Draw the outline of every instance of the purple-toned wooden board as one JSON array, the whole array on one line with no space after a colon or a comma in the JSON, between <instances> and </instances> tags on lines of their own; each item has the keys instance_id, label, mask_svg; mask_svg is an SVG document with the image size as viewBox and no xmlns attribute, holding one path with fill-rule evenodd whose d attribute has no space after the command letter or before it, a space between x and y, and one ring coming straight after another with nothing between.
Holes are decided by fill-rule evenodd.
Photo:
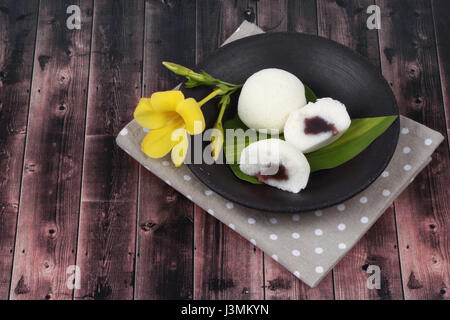
<instances>
[{"instance_id":1,"label":"purple-toned wooden board","mask_svg":"<svg viewBox=\"0 0 450 320\"><path fill-rule=\"evenodd\" d=\"M449 253L450 215L449 204L450 190L447 185L450 178L450 165L448 143L443 143L434 155L432 163L418 176L414 182L396 201L396 210L404 294L406 299L449 299L450 295L447 291L450 284L450 260ZM431 6L430 1L416 0L407 2L382 0L376 3L381 7L382 23L380 34L381 53L383 74L392 85L402 114L444 134L446 133L446 123L440 82Z\"/></svg>"},{"instance_id":2,"label":"purple-toned wooden board","mask_svg":"<svg viewBox=\"0 0 450 320\"><path fill-rule=\"evenodd\" d=\"M115 137L131 118L132 114L141 94L144 20L144 0L123 0L119 1L95 0L94 20L90 71L83 181L82 186L82 199L77 260L77 264L81 270L81 288L75 292L75 299L132 299L134 288L136 222L138 191L138 164L115 144Z\"/></svg>"},{"instance_id":3,"label":"purple-toned wooden board","mask_svg":"<svg viewBox=\"0 0 450 320\"><path fill-rule=\"evenodd\" d=\"M450 21L449 17L450 7L450 1L442 0L431 0L433 13L434 27L435 32L438 56L441 84L443 96L445 111L447 130L447 137L449 136L450 130Z\"/></svg>"},{"instance_id":4,"label":"purple-toned wooden board","mask_svg":"<svg viewBox=\"0 0 450 320\"><path fill-rule=\"evenodd\" d=\"M0 300L8 299L9 294L14 248L14 243L19 202L21 181L23 165L23 157L25 142L30 91L38 11L38 1L20 0L0 0L0 38L3 42L0 52L0 129L0 188Z\"/></svg>"},{"instance_id":5,"label":"purple-toned wooden board","mask_svg":"<svg viewBox=\"0 0 450 320\"><path fill-rule=\"evenodd\" d=\"M140 171L140 178L137 238L136 275L135 299L192 299L193 295L193 218L194 204L141 166ZM144 62L143 66L144 96L150 96L154 91L169 90L182 80L162 66L161 61L173 61L186 66L193 66L195 62L195 23L196 10L195 1L176 0L163 2L157 1L146 1Z\"/></svg>"},{"instance_id":6,"label":"purple-toned wooden board","mask_svg":"<svg viewBox=\"0 0 450 320\"><path fill-rule=\"evenodd\" d=\"M72 299L72 290L67 285L67 268L75 263L80 194L87 86L87 74L83 72L83 67L89 63L91 18L87 13L91 7L91 1L48 1L40 1L39 18L30 109L20 207L18 219L17 234L12 283L10 295L11 299ZM79 5L84 15L84 29L68 32L66 25L67 7L73 4Z\"/></svg>"}]
</instances>

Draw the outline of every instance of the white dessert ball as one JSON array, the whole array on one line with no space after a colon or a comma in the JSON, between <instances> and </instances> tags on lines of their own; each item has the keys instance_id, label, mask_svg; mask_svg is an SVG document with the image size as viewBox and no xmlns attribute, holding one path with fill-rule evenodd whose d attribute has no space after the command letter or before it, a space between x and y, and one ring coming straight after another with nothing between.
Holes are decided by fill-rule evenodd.
<instances>
[{"instance_id":1,"label":"white dessert ball","mask_svg":"<svg viewBox=\"0 0 450 320\"><path fill-rule=\"evenodd\" d=\"M279 69L272 68L262 70L252 75L246 82L243 87L239 98L238 107L238 113L239 117L248 127L259 131L264 130L277 130L281 133L283 130L287 119L290 113L295 110L304 107L307 102L305 94L305 88L302 82L294 75L286 71Z\"/></svg>"},{"instance_id":2,"label":"white dessert ball","mask_svg":"<svg viewBox=\"0 0 450 320\"><path fill-rule=\"evenodd\" d=\"M329 98L318 99L315 103L310 103L301 109L291 113L285 125L284 134L286 141L290 143L304 153L309 153L325 147L338 139L351 126L351 120L344 104L336 100Z\"/></svg>"},{"instance_id":3,"label":"white dessert ball","mask_svg":"<svg viewBox=\"0 0 450 320\"><path fill-rule=\"evenodd\" d=\"M293 146L285 141L278 139L268 139L252 143L242 151L240 162L240 167L241 171L248 175L257 177L262 182L266 184L280 189L286 191L297 193L306 187L309 179L310 171L310 166L305 156Z\"/></svg>"}]
</instances>

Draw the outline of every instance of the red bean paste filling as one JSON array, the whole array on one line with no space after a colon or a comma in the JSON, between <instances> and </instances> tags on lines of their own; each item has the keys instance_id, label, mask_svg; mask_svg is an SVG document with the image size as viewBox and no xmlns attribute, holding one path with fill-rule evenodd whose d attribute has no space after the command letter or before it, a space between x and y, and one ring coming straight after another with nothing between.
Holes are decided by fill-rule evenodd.
<instances>
[{"instance_id":1,"label":"red bean paste filling","mask_svg":"<svg viewBox=\"0 0 450 320\"><path fill-rule=\"evenodd\" d=\"M269 180L284 181L288 180L289 176L287 170L287 169L284 165L280 165L278 170L276 174L272 175L263 175L261 172L255 175L256 179L257 177L259 181L264 183Z\"/></svg>"},{"instance_id":2,"label":"red bean paste filling","mask_svg":"<svg viewBox=\"0 0 450 320\"><path fill-rule=\"evenodd\" d=\"M322 133L331 132L333 136L335 136L339 133L334 124L328 122L324 119L318 116L314 117L305 119L305 128L304 130L305 134L313 135Z\"/></svg>"}]
</instances>

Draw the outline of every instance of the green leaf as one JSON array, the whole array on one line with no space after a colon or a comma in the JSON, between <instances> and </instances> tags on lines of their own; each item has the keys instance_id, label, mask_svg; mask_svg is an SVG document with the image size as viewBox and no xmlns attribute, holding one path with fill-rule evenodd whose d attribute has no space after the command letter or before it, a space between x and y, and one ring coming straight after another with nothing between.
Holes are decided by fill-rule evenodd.
<instances>
[{"instance_id":1,"label":"green leaf","mask_svg":"<svg viewBox=\"0 0 450 320\"><path fill-rule=\"evenodd\" d=\"M307 102L311 102L315 103L317 100L318 99L314 92L309 87L305 85L305 94Z\"/></svg>"},{"instance_id":2,"label":"green leaf","mask_svg":"<svg viewBox=\"0 0 450 320\"><path fill-rule=\"evenodd\" d=\"M397 116L387 116L385 117L368 118L358 119L353 119L350 128L335 142L321 149L306 155L311 167L311 171L313 172L326 169L330 169L342 165L355 157L367 148L371 143L388 129L397 118Z\"/></svg>"},{"instance_id":3,"label":"green leaf","mask_svg":"<svg viewBox=\"0 0 450 320\"><path fill-rule=\"evenodd\" d=\"M229 165L235 176L240 179L248 182L254 184L262 184L258 179L252 176L247 175L243 173L240 169L238 164L231 164Z\"/></svg>"}]
</instances>

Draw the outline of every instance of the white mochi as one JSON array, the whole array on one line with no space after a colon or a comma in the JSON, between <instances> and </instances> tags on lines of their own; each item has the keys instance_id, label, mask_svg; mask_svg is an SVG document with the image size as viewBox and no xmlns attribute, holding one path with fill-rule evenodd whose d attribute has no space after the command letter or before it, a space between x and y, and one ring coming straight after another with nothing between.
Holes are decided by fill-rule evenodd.
<instances>
[{"instance_id":1,"label":"white mochi","mask_svg":"<svg viewBox=\"0 0 450 320\"><path fill-rule=\"evenodd\" d=\"M305 88L302 82L294 75L286 71L279 69L272 68L262 70L254 74L247 80L242 89L238 104L238 113L239 117L248 127L259 131L264 130L277 130L281 133L288 117L291 112L305 106L307 102L305 94Z\"/></svg>"},{"instance_id":2,"label":"white mochi","mask_svg":"<svg viewBox=\"0 0 450 320\"><path fill-rule=\"evenodd\" d=\"M318 99L316 103L310 103L301 109L291 113L285 125L284 134L286 141L290 143L304 153L309 153L325 147L338 139L351 126L351 120L344 104L336 100L329 98ZM317 133L306 133L306 121L317 120L317 117L325 121L329 125L334 126L334 130Z\"/></svg>"},{"instance_id":3,"label":"white mochi","mask_svg":"<svg viewBox=\"0 0 450 320\"><path fill-rule=\"evenodd\" d=\"M305 156L297 149L285 141L278 139L268 139L252 143L242 151L240 162L240 167L241 171L250 176L257 176L263 182L271 186L294 193L298 193L305 188L308 182L310 173L310 166Z\"/></svg>"}]
</instances>

